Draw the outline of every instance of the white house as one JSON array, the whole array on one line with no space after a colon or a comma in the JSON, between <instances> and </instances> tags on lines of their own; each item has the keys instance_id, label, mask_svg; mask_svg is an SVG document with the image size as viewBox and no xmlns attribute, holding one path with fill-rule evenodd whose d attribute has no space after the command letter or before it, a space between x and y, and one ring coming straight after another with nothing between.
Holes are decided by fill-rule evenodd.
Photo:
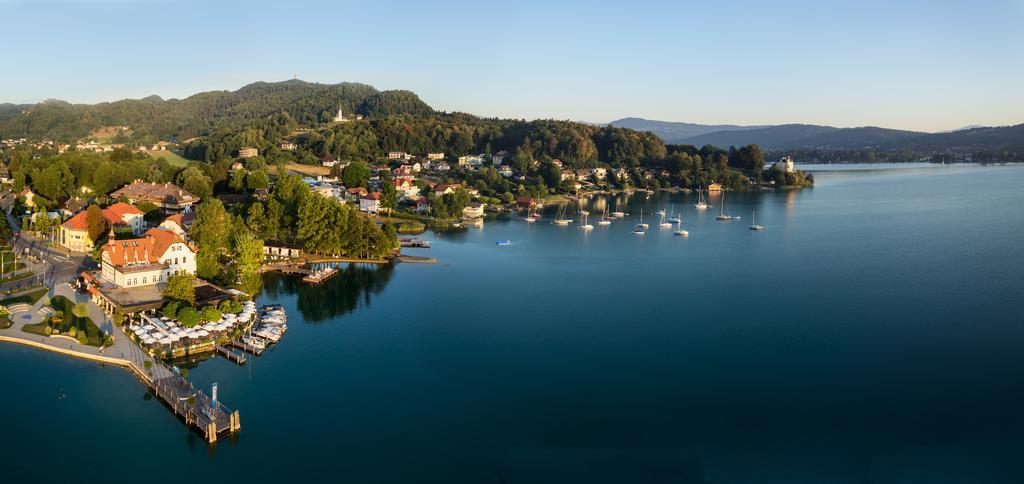
<instances>
[{"instance_id":1,"label":"white house","mask_svg":"<svg viewBox=\"0 0 1024 484\"><path fill-rule=\"evenodd\" d=\"M380 192L373 192L359 198L359 207L361 211L369 213L376 213L380 211Z\"/></svg>"},{"instance_id":2,"label":"white house","mask_svg":"<svg viewBox=\"0 0 1024 484\"><path fill-rule=\"evenodd\" d=\"M794 162L791 156L785 156L778 161L773 164L773 168L777 168L782 171L786 173L791 173L795 171Z\"/></svg>"},{"instance_id":3,"label":"white house","mask_svg":"<svg viewBox=\"0 0 1024 484\"><path fill-rule=\"evenodd\" d=\"M507 178L511 178L513 175L513 171L510 166L506 165L501 165L498 170L499 174Z\"/></svg>"},{"instance_id":4,"label":"white house","mask_svg":"<svg viewBox=\"0 0 1024 484\"><path fill-rule=\"evenodd\" d=\"M481 218L484 216L484 212L485 204L478 202L469 202L465 207L462 212L463 218Z\"/></svg>"},{"instance_id":5,"label":"white house","mask_svg":"<svg viewBox=\"0 0 1024 484\"><path fill-rule=\"evenodd\" d=\"M126 239L110 241L102 249L102 260L101 269L102 279L119 287L128 288L166 283L170 275L181 272L194 274L196 270L196 249L181 236L169 231L155 228L147 231L144 237L135 239Z\"/></svg>"},{"instance_id":6,"label":"white house","mask_svg":"<svg viewBox=\"0 0 1024 484\"><path fill-rule=\"evenodd\" d=\"M431 161L438 160L443 160L445 156L445 153L441 152L437 152L439 153L428 153L427 155L427 159Z\"/></svg>"},{"instance_id":7,"label":"white house","mask_svg":"<svg viewBox=\"0 0 1024 484\"><path fill-rule=\"evenodd\" d=\"M478 167L483 164L484 160L483 155L465 155L458 158L458 165L463 166Z\"/></svg>"},{"instance_id":8,"label":"white house","mask_svg":"<svg viewBox=\"0 0 1024 484\"><path fill-rule=\"evenodd\" d=\"M606 168L600 167L591 169L591 174L596 181L605 180L607 176L607 172Z\"/></svg>"}]
</instances>

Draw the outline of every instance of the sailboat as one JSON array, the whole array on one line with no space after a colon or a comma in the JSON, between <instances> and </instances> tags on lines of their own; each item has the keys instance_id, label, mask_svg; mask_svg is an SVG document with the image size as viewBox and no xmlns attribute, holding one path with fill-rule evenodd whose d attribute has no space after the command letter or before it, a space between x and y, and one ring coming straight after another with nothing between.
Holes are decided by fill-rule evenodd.
<instances>
[{"instance_id":1,"label":"sailboat","mask_svg":"<svg viewBox=\"0 0 1024 484\"><path fill-rule=\"evenodd\" d=\"M678 229L673 234L677 236L688 237L689 234L688 231L683 229L682 226L682 221L680 218Z\"/></svg>"},{"instance_id":2,"label":"sailboat","mask_svg":"<svg viewBox=\"0 0 1024 484\"><path fill-rule=\"evenodd\" d=\"M573 220L565 218L565 205L560 205L558 214L553 221L554 225L565 226L571 224Z\"/></svg>"},{"instance_id":3,"label":"sailboat","mask_svg":"<svg viewBox=\"0 0 1024 484\"><path fill-rule=\"evenodd\" d=\"M539 215L535 213L535 208L531 208L530 210L529 208L527 215L524 219L527 223L532 223L536 222L539 217Z\"/></svg>"},{"instance_id":4,"label":"sailboat","mask_svg":"<svg viewBox=\"0 0 1024 484\"><path fill-rule=\"evenodd\" d=\"M668 222L673 223L681 223L681 218L679 215L675 215L674 209L674 205L673 204L672 209L671 215L667 220Z\"/></svg>"},{"instance_id":5,"label":"sailboat","mask_svg":"<svg viewBox=\"0 0 1024 484\"><path fill-rule=\"evenodd\" d=\"M608 210L606 206L602 217L598 222L598 225L610 225L613 218L608 215Z\"/></svg>"},{"instance_id":6,"label":"sailboat","mask_svg":"<svg viewBox=\"0 0 1024 484\"><path fill-rule=\"evenodd\" d=\"M706 202L703 196L703 191L698 188L698 202L693 206L699 210L704 210L710 207Z\"/></svg>"},{"instance_id":7,"label":"sailboat","mask_svg":"<svg viewBox=\"0 0 1024 484\"><path fill-rule=\"evenodd\" d=\"M716 220L723 221L729 221L734 219L734 217L726 213L725 208L726 210L725 197L725 192L722 193L722 198L721 202L722 202L720 213L716 218Z\"/></svg>"},{"instance_id":8,"label":"sailboat","mask_svg":"<svg viewBox=\"0 0 1024 484\"><path fill-rule=\"evenodd\" d=\"M667 222L665 218L665 214L664 210L662 210L660 216L659 228L670 228L672 227L672 223Z\"/></svg>"},{"instance_id":9,"label":"sailboat","mask_svg":"<svg viewBox=\"0 0 1024 484\"><path fill-rule=\"evenodd\" d=\"M616 210L611 213L612 217L619 219L624 218L625 214L623 211Z\"/></svg>"},{"instance_id":10,"label":"sailboat","mask_svg":"<svg viewBox=\"0 0 1024 484\"><path fill-rule=\"evenodd\" d=\"M641 207L640 216L640 222L636 226L641 227L645 230L649 228L649 225L643 222L643 210Z\"/></svg>"},{"instance_id":11,"label":"sailboat","mask_svg":"<svg viewBox=\"0 0 1024 484\"><path fill-rule=\"evenodd\" d=\"M759 224L756 223L756 211L752 211L752 225L748 228L751 230L756 231L760 231L764 230L764 229L763 225Z\"/></svg>"},{"instance_id":12,"label":"sailboat","mask_svg":"<svg viewBox=\"0 0 1024 484\"><path fill-rule=\"evenodd\" d=\"M579 228L586 231L592 230L595 227L591 224L588 224L587 221L588 214L584 211L583 215L583 219L581 225L579 225Z\"/></svg>"}]
</instances>

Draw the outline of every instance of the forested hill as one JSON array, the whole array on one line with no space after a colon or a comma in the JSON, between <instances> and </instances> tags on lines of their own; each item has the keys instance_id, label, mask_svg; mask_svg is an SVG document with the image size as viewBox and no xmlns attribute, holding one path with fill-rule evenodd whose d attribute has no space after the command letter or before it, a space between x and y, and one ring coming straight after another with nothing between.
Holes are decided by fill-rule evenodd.
<instances>
[{"instance_id":1,"label":"forested hill","mask_svg":"<svg viewBox=\"0 0 1024 484\"><path fill-rule=\"evenodd\" d=\"M0 138L45 138L66 142L86 137L92 130L106 126L130 126L136 139L185 139L205 134L215 130L236 128L274 114L286 113L301 125L332 120L339 107L348 115L357 113L372 117L381 117L394 114L428 115L434 110L410 91L379 91L371 86L357 83L321 84L290 80L282 82L256 82L234 91L213 91L200 93L186 98L165 100L157 96L88 105L52 100L33 105L0 104Z\"/></svg>"}]
</instances>

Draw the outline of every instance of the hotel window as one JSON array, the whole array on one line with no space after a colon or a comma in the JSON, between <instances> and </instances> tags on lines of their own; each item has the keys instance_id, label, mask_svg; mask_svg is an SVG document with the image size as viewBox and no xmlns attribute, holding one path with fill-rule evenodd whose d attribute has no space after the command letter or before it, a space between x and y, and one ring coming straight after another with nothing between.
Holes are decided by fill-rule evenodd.
<instances>
[{"instance_id":1,"label":"hotel window","mask_svg":"<svg viewBox=\"0 0 1024 484\"><path fill-rule=\"evenodd\" d=\"M143 277L142 280L142 284L146 284L147 282L147 277Z\"/></svg>"}]
</instances>

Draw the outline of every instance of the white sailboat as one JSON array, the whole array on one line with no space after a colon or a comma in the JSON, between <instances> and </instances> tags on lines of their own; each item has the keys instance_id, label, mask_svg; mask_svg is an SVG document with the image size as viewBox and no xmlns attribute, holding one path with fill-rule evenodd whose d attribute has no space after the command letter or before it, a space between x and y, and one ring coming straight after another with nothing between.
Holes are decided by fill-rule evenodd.
<instances>
[{"instance_id":1,"label":"white sailboat","mask_svg":"<svg viewBox=\"0 0 1024 484\"><path fill-rule=\"evenodd\" d=\"M721 199L722 204L720 210L720 215L716 216L716 220L723 221L729 221L734 219L734 217L727 214L725 210L726 208L725 196L725 192L722 192L722 201Z\"/></svg>"},{"instance_id":2,"label":"white sailboat","mask_svg":"<svg viewBox=\"0 0 1024 484\"><path fill-rule=\"evenodd\" d=\"M678 229L673 234L677 236L688 237L689 234L688 231L683 229L682 225L682 221L681 218L679 222Z\"/></svg>"},{"instance_id":3,"label":"white sailboat","mask_svg":"<svg viewBox=\"0 0 1024 484\"><path fill-rule=\"evenodd\" d=\"M703 191L698 188L698 202L693 206L699 210L704 210L710 207L706 202L703 196Z\"/></svg>"},{"instance_id":4,"label":"white sailboat","mask_svg":"<svg viewBox=\"0 0 1024 484\"><path fill-rule=\"evenodd\" d=\"M562 226L566 226L570 224L574 220L565 218L565 205L560 205L558 214L552 223L556 225Z\"/></svg>"},{"instance_id":5,"label":"white sailboat","mask_svg":"<svg viewBox=\"0 0 1024 484\"><path fill-rule=\"evenodd\" d=\"M752 211L752 225L748 228L751 230L756 231L760 231L764 230L764 229L763 225L759 224L756 223L756 211Z\"/></svg>"},{"instance_id":6,"label":"white sailboat","mask_svg":"<svg viewBox=\"0 0 1024 484\"><path fill-rule=\"evenodd\" d=\"M666 216L663 210L662 209L660 216L659 228L670 228L672 227L672 223L666 221Z\"/></svg>"},{"instance_id":7,"label":"white sailboat","mask_svg":"<svg viewBox=\"0 0 1024 484\"><path fill-rule=\"evenodd\" d=\"M632 234L637 235L644 235L646 230L649 226L643 222L643 210L641 207L640 218L640 223L636 224L633 229Z\"/></svg>"},{"instance_id":8,"label":"white sailboat","mask_svg":"<svg viewBox=\"0 0 1024 484\"><path fill-rule=\"evenodd\" d=\"M667 220L668 222L673 223L681 223L681 217L680 215L676 215L674 209L674 205L672 205L672 208L671 215Z\"/></svg>"},{"instance_id":9,"label":"white sailboat","mask_svg":"<svg viewBox=\"0 0 1024 484\"><path fill-rule=\"evenodd\" d=\"M610 225L613 219L613 217L608 216L608 210L606 206L602 218L598 221L598 225L603 225L601 226Z\"/></svg>"},{"instance_id":10,"label":"white sailboat","mask_svg":"<svg viewBox=\"0 0 1024 484\"><path fill-rule=\"evenodd\" d=\"M588 224L587 221L588 213L583 213L583 219L581 225L579 225L579 228L586 231L592 230L595 227L591 224Z\"/></svg>"}]
</instances>

